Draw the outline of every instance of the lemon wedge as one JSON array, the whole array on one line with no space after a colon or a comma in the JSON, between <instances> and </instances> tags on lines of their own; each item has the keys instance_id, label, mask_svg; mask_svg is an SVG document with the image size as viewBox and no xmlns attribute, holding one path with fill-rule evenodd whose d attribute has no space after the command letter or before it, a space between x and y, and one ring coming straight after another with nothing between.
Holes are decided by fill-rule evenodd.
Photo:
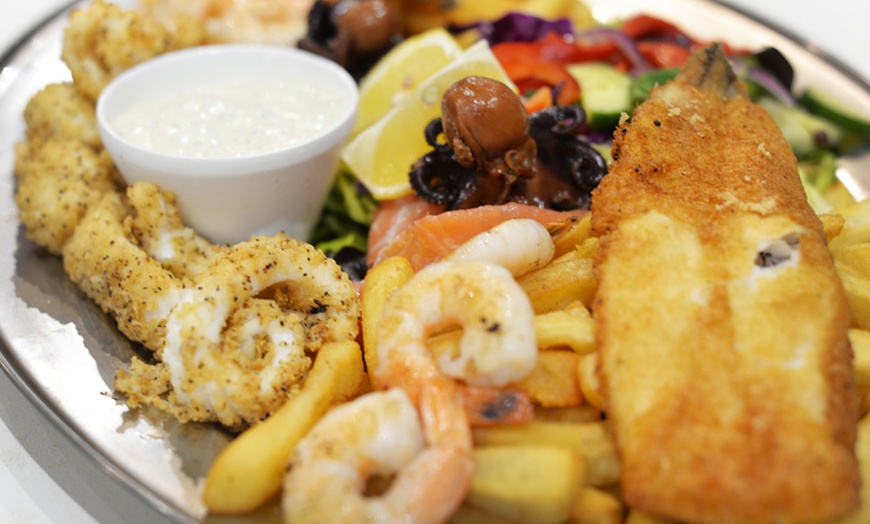
<instances>
[{"instance_id":1,"label":"lemon wedge","mask_svg":"<svg viewBox=\"0 0 870 524\"><path fill-rule=\"evenodd\" d=\"M369 71L359 84L360 97L357 120L353 133L355 135L373 124L413 92L420 83L454 60L462 53L462 49L454 37L443 28L435 28L405 40L390 51Z\"/></svg>"},{"instance_id":2,"label":"lemon wedge","mask_svg":"<svg viewBox=\"0 0 870 524\"><path fill-rule=\"evenodd\" d=\"M385 115L354 138L342 151L342 159L348 168L378 200L387 200L401 197L411 193L408 174L414 162L432 149L424 137L424 129L432 119L441 116L441 100L444 92L458 80L473 75L491 78L502 82L516 90L501 65L491 51L486 41L481 40L464 51L454 60L417 86L411 95L406 97Z\"/></svg>"}]
</instances>

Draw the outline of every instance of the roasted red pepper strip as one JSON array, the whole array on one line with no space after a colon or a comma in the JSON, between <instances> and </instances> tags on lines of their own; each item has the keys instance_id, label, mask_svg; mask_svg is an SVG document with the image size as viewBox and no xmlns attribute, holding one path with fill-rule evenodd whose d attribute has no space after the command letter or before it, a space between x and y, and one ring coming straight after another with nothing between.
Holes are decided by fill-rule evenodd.
<instances>
[{"instance_id":1,"label":"roasted red pepper strip","mask_svg":"<svg viewBox=\"0 0 870 524\"><path fill-rule=\"evenodd\" d=\"M687 43L695 43L682 30L675 25L662 19L647 15L638 15L626 21L621 27L621 31L636 41L646 38L661 37L672 39L685 38Z\"/></svg>"},{"instance_id":2,"label":"roasted red pepper strip","mask_svg":"<svg viewBox=\"0 0 870 524\"><path fill-rule=\"evenodd\" d=\"M546 36L535 42L503 42L493 46L492 50L498 60L502 63L518 61L535 61L565 64L595 61L602 62L613 62L620 57L619 49L612 43L607 42L592 44L582 44L567 40L554 33L548 33Z\"/></svg>"},{"instance_id":3,"label":"roasted red pepper strip","mask_svg":"<svg viewBox=\"0 0 870 524\"><path fill-rule=\"evenodd\" d=\"M621 31L633 39L649 61L650 57L647 53L673 53L671 57L661 57L665 62L673 65L663 65L659 67L679 67L686 61L680 59L679 52L674 49L650 51L643 51L643 46L649 41L672 44L676 47L683 47L689 50L699 47L707 47L710 43L697 40L689 36L677 26L664 20L648 15L639 15L626 21L621 27ZM726 43L720 42L726 56L733 56L751 53L747 50L735 49ZM657 60L650 60L655 66Z\"/></svg>"},{"instance_id":4,"label":"roasted red pepper strip","mask_svg":"<svg viewBox=\"0 0 870 524\"><path fill-rule=\"evenodd\" d=\"M515 62L502 63L506 73L522 92L539 88L543 86L554 87L554 91L558 91L555 102L559 105L566 105L576 103L580 97L580 87L578 83L567 71L564 66L558 64L546 62Z\"/></svg>"},{"instance_id":5,"label":"roasted red pepper strip","mask_svg":"<svg viewBox=\"0 0 870 524\"><path fill-rule=\"evenodd\" d=\"M691 49L682 46L678 44L668 42L642 41L637 43L638 49L647 61L655 68L678 68L683 66L688 59L691 53Z\"/></svg>"},{"instance_id":6,"label":"roasted red pepper strip","mask_svg":"<svg viewBox=\"0 0 870 524\"><path fill-rule=\"evenodd\" d=\"M555 62L563 64L596 61L610 61L619 55L619 49L611 42L588 44L569 41L562 37L553 33L549 33L536 43L539 44L539 56L543 61Z\"/></svg>"},{"instance_id":7,"label":"roasted red pepper strip","mask_svg":"<svg viewBox=\"0 0 870 524\"><path fill-rule=\"evenodd\" d=\"M513 62L530 62L541 61L540 45L536 42L503 42L492 46L491 50L498 61L502 64Z\"/></svg>"}]
</instances>

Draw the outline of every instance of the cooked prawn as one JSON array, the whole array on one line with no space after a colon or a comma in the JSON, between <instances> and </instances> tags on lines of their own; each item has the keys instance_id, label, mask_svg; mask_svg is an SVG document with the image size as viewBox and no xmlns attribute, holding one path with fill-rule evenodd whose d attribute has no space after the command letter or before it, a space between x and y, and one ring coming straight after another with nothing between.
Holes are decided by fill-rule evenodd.
<instances>
[{"instance_id":1,"label":"cooked prawn","mask_svg":"<svg viewBox=\"0 0 870 524\"><path fill-rule=\"evenodd\" d=\"M282 504L285 521L294 524L310 522L413 523L440 522L449 516L438 491L452 491L455 485L454 468L450 467L458 458L444 455L445 450L427 448L424 431L414 405L405 391L396 388L387 391L370 393L334 409L322 418L297 446L284 485ZM388 478L394 475L392 483L381 495L364 496L368 480L377 477ZM469 470L466 464L459 469L464 473Z\"/></svg>"},{"instance_id":2,"label":"cooked prawn","mask_svg":"<svg viewBox=\"0 0 870 524\"><path fill-rule=\"evenodd\" d=\"M385 307L378 334L379 375L385 385L392 385L400 376L389 370L394 365L410 366L412 362L424 367L433 358L425 345L425 341L431 334L459 326L463 331L457 352L439 355L436 369L431 370L474 385L501 387L524 377L533 369L538 354L533 324L534 313L527 297L508 271L501 266L484 262L444 262L428 266L416 274L390 298ZM420 370L406 369L407 373L416 374Z\"/></svg>"},{"instance_id":3,"label":"cooked prawn","mask_svg":"<svg viewBox=\"0 0 870 524\"><path fill-rule=\"evenodd\" d=\"M197 20L203 24L207 40L214 43L231 42L255 42L294 46L307 30L307 15L314 0L141 0L142 9L151 16L167 25L179 20Z\"/></svg>"},{"instance_id":4,"label":"cooked prawn","mask_svg":"<svg viewBox=\"0 0 870 524\"><path fill-rule=\"evenodd\" d=\"M392 295L385 306L378 334L378 362L375 374L377 381L389 390L400 390L408 396L421 421L425 447L418 450L398 478L394 487L402 497L399 514L371 515L375 522L388 516L392 522L442 522L450 516L464 499L473 474L472 443L469 420L464 409L460 384L452 377L460 377L473 384L500 386L526 375L534 367L537 353L533 325L533 313L528 300L509 272L501 266L480 262L442 262L425 267ZM436 360L426 344L433 332L458 325L464 328L458 355L445 355ZM305 508L315 514L336 510L330 499L321 499L315 509ZM290 484L284 507L291 511L294 485ZM358 480L354 489L361 489Z\"/></svg>"},{"instance_id":5,"label":"cooked prawn","mask_svg":"<svg viewBox=\"0 0 870 524\"><path fill-rule=\"evenodd\" d=\"M585 215L585 210L557 211L524 204L512 203L441 212L435 206L415 203L416 197L411 197L395 203L382 205L376 213L369 235L369 249L366 260L371 266L391 256L399 255L407 257L415 270L440 260L476 235L490 229L507 220L519 218L529 218L546 225ZM410 212L403 211L406 206L410 207Z\"/></svg>"},{"instance_id":6,"label":"cooked prawn","mask_svg":"<svg viewBox=\"0 0 870 524\"><path fill-rule=\"evenodd\" d=\"M508 269L513 276L517 277L544 266L552 260L556 248L547 229L537 221L530 219L511 219L473 237L448 255L444 260L457 261L482 261L496 263Z\"/></svg>"},{"instance_id":7,"label":"cooked prawn","mask_svg":"<svg viewBox=\"0 0 870 524\"><path fill-rule=\"evenodd\" d=\"M136 381L127 379L115 385L130 395L133 404L150 404L170 411L183 421L217 421L229 428L239 429L260 419L282 404L310 367L310 354L327 341L355 340L358 330L359 307L354 285L334 262L308 244L303 244L283 235L257 237L231 247L213 257L206 270L182 291L182 297L166 320L166 343L156 372L139 367L130 370L152 380L156 376L168 382L169 395L155 398L138 396Z\"/></svg>"},{"instance_id":8,"label":"cooked prawn","mask_svg":"<svg viewBox=\"0 0 870 524\"><path fill-rule=\"evenodd\" d=\"M328 414L300 444L286 481L283 505L288 522L443 522L459 507L468 490L473 472L471 429L463 405L459 384L448 372L479 383L500 385L531 371L537 352L530 304L508 271L500 266L478 262L441 262L421 270L391 296L385 307L377 339L379 356L375 377L388 390L371 393ZM466 328L460 356L436 361L426 344L430 332L458 323ZM362 495L368 477L397 474L384 496L367 498Z\"/></svg>"}]
</instances>

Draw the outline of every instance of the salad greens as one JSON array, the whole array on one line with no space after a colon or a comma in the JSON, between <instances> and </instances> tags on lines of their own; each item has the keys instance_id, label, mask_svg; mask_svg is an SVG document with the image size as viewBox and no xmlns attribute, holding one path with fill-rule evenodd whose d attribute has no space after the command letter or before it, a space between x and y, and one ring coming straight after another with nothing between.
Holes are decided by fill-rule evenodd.
<instances>
[{"instance_id":1,"label":"salad greens","mask_svg":"<svg viewBox=\"0 0 870 524\"><path fill-rule=\"evenodd\" d=\"M512 13L498 20L452 29L456 32L474 31L489 42L495 54L508 72L523 70L522 78L512 78L527 101L540 89L552 89L552 101L566 88L566 82L579 84L580 98L577 103L583 106L590 124L599 108L589 107L591 100L584 99L582 83L595 86L596 99L604 102L609 123L619 119L614 116L615 101L625 101L624 113L629 113L649 96L650 89L673 78L693 48L708 45L692 38L675 25L651 16L639 15L614 26L575 32L569 19L544 20L528 14ZM793 92L794 71L787 59L773 47L750 53L722 44L740 78L746 82L752 99L767 109L791 144L799 163L799 171L811 204L817 212L827 212L834 206L826 199L826 192L834 186L837 156L867 149L870 144L870 123L850 113L817 91ZM335 259L355 260L363 274L368 230L378 204L347 172L342 171L337 178L314 234L313 243ZM610 131L591 127L586 133L595 146L603 151L609 149ZM583 64L608 64L610 68L574 68L577 78L570 74L570 65ZM602 91L612 88L628 91L612 96ZM589 78L596 70L607 74L606 78ZM619 81L614 71L621 72L629 81ZM553 74L553 66L564 69L564 74Z\"/></svg>"},{"instance_id":2,"label":"salad greens","mask_svg":"<svg viewBox=\"0 0 870 524\"><path fill-rule=\"evenodd\" d=\"M344 260L349 263L366 253L368 232L378 205L377 201L361 187L352 175L342 168L337 174L323 209L311 237L310 242L328 255L340 261Z\"/></svg>"}]
</instances>

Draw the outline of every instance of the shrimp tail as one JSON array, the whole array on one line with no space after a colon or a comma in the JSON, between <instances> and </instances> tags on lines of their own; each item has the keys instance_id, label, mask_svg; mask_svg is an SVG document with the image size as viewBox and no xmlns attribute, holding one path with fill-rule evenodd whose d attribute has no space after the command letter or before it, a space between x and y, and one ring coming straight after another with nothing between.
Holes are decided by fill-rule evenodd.
<instances>
[{"instance_id":1,"label":"shrimp tail","mask_svg":"<svg viewBox=\"0 0 870 524\"><path fill-rule=\"evenodd\" d=\"M529 422L534 418L534 408L529 396L517 390L461 385L460 390L461 400L470 425L474 427L488 427L509 424L519 424Z\"/></svg>"}]
</instances>

